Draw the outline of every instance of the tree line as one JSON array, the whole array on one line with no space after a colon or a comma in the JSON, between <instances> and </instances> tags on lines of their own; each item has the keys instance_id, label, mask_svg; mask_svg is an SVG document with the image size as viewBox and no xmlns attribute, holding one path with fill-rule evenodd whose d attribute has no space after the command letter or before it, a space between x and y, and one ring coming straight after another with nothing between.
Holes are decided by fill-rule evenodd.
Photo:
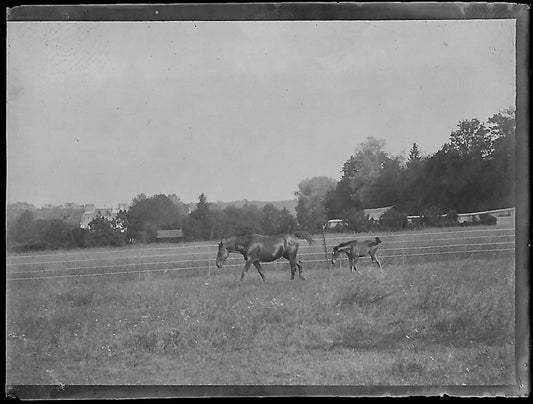
<instances>
[{"instance_id":1,"label":"tree line","mask_svg":"<svg viewBox=\"0 0 533 404\"><path fill-rule=\"evenodd\" d=\"M33 210L27 209L7 223L7 246L9 250L21 252L52 249L63 249L108 246L120 246L132 243L152 243L157 241L157 230L182 229L184 241L194 241L220 239L231 236L252 233L271 235L294 232L297 228L296 218L285 208L280 209L269 203L260 208L254 205L246 205L239 208L228 206L223 209L211 209L206 197L202 192L194 210L189 215L189 208L174 195L159 194L149 197L143 194L136 196L127 211L120 211L111 221L98 216L88 224L88 229L79 228L79 221L75 224L59 219L36 219Z\"/></svg>"},{"instance_id":2,"label":"tree line","mask_svg":"<svg viewBox=\"0 0 533 404\"><path fill-rule=\"evenodd\" d=\"M435 153L423 157L416 142L412 144L408 157L394 156L385 151L385 141L371 137L356 147L353 154L340 168L341 177L338 181L327 177L315 177L301 181L296 192L297 203L295 216L285 208L280 209L269 203L260 208L250 203L241 207L229 206L222 209L213 209L205 194L200 195L193 211L175 195L136 195L127 211L120 211L111 221L98 217L91 222L88 229L81 229L78 224L84 209L77 206L36 208L26 203L8 204L6 216L7 249L23 251L124 245L131 242L150 243L157 241L157 230L182 229L184 241L212 240L249 233L269 235L293 232L300 229L318 233L328 219L343 219L342 231L356 231L398 230L407 227L407 215L421 215L419 225L438 226L457 225L457 213L511 207L515 204L514 174L515 118L514 108L493 115L484 124L476 119L460 121L446 143ZM364 213L365 209L392 206L378 221L372 220ZM485 223L492 223L488 217Z\"/></svg>"},{"instance_id":3,"label":"tree line","mask_svg":"<svg viewBox=\"0 0 533 404\"><path fill-rule=\"evenodd\" d=\"M341 177L339 181L324 177L317 177L303 181L299 184L297 214L298 223L308 231L317 232L327 219L343 219L348 229L352 231L368 231L377 228L394 230L407 227L407 215L418 215L422 217L421 225L457 225L457 212L469 212L511 207L515 207L515 110L511 108L491 116L485 123L473 119L460 121L448 140L437 152L426 156L422 155L417 144L413 142L406 160L401 156L395 156L385 152L385 141L371 137L357 147L352 155L340 168ZM377 222L369 220L364 214L364 209L383 207L394 206Z\"/></svg>"}]
</instances>

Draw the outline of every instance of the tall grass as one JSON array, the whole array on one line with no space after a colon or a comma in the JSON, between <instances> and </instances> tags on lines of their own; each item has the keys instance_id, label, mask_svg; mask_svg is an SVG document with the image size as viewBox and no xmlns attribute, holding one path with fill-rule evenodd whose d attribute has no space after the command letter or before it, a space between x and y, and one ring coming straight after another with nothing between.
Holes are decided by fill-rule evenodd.
<instances>
[{"instance_id":1,"label":"tall grass","mask_svg":"<svg viewBox=\"0 0 533 404\"><path fill-rule=\"evenodd\" d=\"M358 273L352 274L345 270L320 268L308 270L306 281L289 281L288 269L266 271L267 281L264 285L252 267L241 284L237 281L241 268L225 268L208 276L179 277L176 272L147 277L141 280L106 277L16 282L8 282L6 315L7 341L6 384L306 384L403 385L514 384L514 262L512 257L472 258L466 260L387 265L384 275L368 264L361 264Z\"/></svg>"}]
</instances>

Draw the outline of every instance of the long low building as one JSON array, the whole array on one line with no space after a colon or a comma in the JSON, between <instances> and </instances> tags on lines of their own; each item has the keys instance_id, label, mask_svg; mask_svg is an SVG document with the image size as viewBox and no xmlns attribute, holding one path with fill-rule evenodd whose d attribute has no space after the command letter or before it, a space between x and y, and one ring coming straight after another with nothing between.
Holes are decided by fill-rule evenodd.
<instances>
[{"instance_id":1,"label":"long low building","mask_svg":"<svg viewBox=\"0 0 533 404\"><path fill-rule=\"evenodd\" d=\"M474 220L480 220L480 215L489 215L497 219L496 225L503 225L514 224L515 216L515 207L511 208L508 208L492 210L458 214L458 223L466 223L471 222Z\"/></svg>"}]
</instances>

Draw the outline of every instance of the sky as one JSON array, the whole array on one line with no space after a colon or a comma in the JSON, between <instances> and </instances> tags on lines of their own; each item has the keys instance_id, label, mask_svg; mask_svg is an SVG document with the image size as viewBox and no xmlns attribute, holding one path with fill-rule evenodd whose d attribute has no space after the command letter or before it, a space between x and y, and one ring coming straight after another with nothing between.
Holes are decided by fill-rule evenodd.
<instances>
[{"instance_id":1,"label":"sky","mask_svg":"<svg viewBox=\"0 0 533 404\"><path fill-rule=\"evenodd\" d=\"M38 206L70 202L106 206L128 203L137 195L176 194L185 202L196 202L203 192L209 201L259 200L270 201L293 199L299 183L305 179L324 175L339 180L342 164L353 154L356 147L370 136L385 140L387 153L406 156L415 141L424 156L436 152L447 140L460 120L476 118L483 122L497 112L515 105L515 20L392 21L283 21L119 22L7 22L7 202L28 202Z\"/></svg>"}]
</instances>

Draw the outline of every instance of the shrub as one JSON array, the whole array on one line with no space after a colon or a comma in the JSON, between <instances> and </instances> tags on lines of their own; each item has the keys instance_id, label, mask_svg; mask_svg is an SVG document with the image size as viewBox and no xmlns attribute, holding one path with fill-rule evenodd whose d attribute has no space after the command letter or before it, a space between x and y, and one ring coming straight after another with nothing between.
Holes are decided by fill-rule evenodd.
<instances>
[{"instance_id":1,"label":"shrub","mask_svg":"<svg viewBox=\"0 0 533 404\"><path fill-rule=\"evenodd\" d=\"M498 220L494 217L488 214L482 214L481 216L480 214L479 224L482 225L495 225L497 221Z\"/></svg>"},{"instance_id":2,"label":"shrub","mask_svg":"<svg viewBox=\"0 0 533 404\"><path fill-rule=\"evenodd\" d=\"M395 208L391 208L382 215L379 222L381 229L386 230L399 230L407 228L407 213L402 212Z\"/></svg>"},{"instance_id":3,"label":"shrub","mask_svg":"<svg viewBox=\"0 0 533 404\"><path fill-rule=\"evenodd\" d=\"M366 215L365 216L364 211L353 208L344 212L343 216L344 216L346 227L349 231L356 232L365 232L370 231L377 227L377 224Z\"/></svg>"},{"instance_id":4,"label":"shrub","mask_svg":"<svg viewBox=\"0 0 533 404\"><path fill-rule=\"evenodd\" d=\"M441 212L439 208L435 206L432 206L427 208L423 209L422 214L422 221L424 225L431 226L439 226L441 223Z\"/></svg>"},{"instance_id":5,"label":"shrub","mask_svg":"<svg viewBox=\"0 0 533 404\"><path fill-rule=\"evenodd\" d=\"M444 226L457 226L459 225L458 218L458 212L455 210L450 210L445 217L441 219L441 225Z\"/></svg>"},{"instance_id":6,"label":"shrub","mask_svg":"<svg viewBox=\"0 0 533 404\"><path fill-rule=\"evenodd\" d=\"M89 223L90 228L88 238L88 244L92 246L119 246L123 245L125 241L122 233L118 230L114 230L111 223L107 220L103 218L98 217Z\"/></svg>"}]
</instances>

